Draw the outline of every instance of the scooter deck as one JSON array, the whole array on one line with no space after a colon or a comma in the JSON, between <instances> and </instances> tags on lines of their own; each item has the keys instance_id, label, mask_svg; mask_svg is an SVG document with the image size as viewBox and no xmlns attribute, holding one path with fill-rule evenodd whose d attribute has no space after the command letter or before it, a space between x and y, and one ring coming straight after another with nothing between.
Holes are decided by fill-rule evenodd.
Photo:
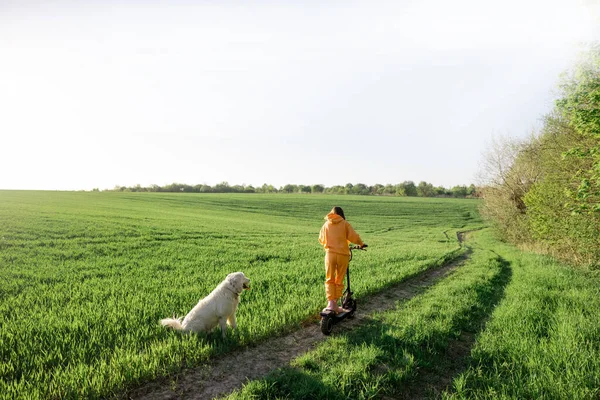
<instances>
[{"instance_id":1,"label":"scooter deck","mask_svg":"<svg viewBox=\"0 0 600 400\"><path fill-rule=\"evenodd\" d=\"M353 310L351 310L347 312L335 313L334 311L330 311L322 312L319 314L323 317L331 317L335 319L336 320L342 320L352 313Z\"/></svg>"}]
</instances>

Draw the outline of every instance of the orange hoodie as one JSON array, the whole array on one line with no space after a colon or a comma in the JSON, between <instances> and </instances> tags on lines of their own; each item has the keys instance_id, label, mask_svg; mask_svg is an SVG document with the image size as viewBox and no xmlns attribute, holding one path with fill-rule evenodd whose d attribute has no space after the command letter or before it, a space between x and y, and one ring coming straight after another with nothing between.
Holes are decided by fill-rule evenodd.
<instances>
[{"instance_id":1,"label":"orange hoodie","mask_svg":"<svg viewBox=\"0 0 600 400\"><path fill-rule=\"evenodd\" d=\"M332 212L326 215L327 222L321 228L319 236L319 241L324 247L326 251L339 254L346 255L350 254L348 247L349 242L362 246L363 243L360 237L348 222L340 216Z\"/></svg>"}]
</instances>

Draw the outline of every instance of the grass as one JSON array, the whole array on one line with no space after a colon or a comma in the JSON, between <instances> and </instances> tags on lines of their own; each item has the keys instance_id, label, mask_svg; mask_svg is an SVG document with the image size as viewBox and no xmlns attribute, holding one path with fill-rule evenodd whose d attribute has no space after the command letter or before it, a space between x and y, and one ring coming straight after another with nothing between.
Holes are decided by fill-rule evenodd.
<instances>
[{"instance_id":1,"label":"grass","mask_svg":"<svg viewBox=\"0 0 600 400\"><path fill-rule=\"evenodd\" d=\"M562 399L596 399L600 397L600 286L599 273L568 268L550 258L524 253L487 237L481 245L493 248L511 262L514 273L511 285L507 287L505 300L495 309L492 318L478 339L473 349L469 368L454 379L454 391L445 397L455 399L469 398L484 399L509 398Z\"/></svg>"},{"instance_id":2,"label":"grass","mask_svg":"<svg viewBox=\"0 0 600 400\"><path fill-rule=\"evenodd\" d=\"M372 250L361 256L361 267L352 270L357 296L366 296L460 254L454 232L482 226L476 210L477 202L470 200L294 195L269 195L48 192L0 191L0 398L100 398L117 396L141 383L207 362L211 357L292 330L315 314L324 305L323 272L323 252L316 240L324 216L333 205L341 205L353 225ZM159 318L185 314L229 273L241 270L252 279L252 289L244 294L238 314L239 331L224 341L210 335L182 335L159 326Z\"/></svg>"},{"instance_id":3,"label":"grass","mask_svg":"<svg viewBox=\"0 0 600 400\"><path fill-rule=\"evenodd\" d=\"M477 333L493 306L502 296L511 273L505 262L492 253L476 251L471 262L455 271L452 275L420 295L408 301L398 303L395 309L373 315L370 321L353 330L335 335L316 349L294 360L290 367L277 371L264 380L252 383L230 396L231 399L263 398L283 398L306 399L322 398L335 399L369 399L384 395L396 397L402 394L415 376L422 371L435 368L444 369L439 364L444 362L444 354L451 341L458 339L463 332Z\"/></svg>"},{"instance_id":4,"label":"grass","mask_svg":"<svg viewBox=\"0 0 600 400\"><path fill-rule=\"evenodd\" d=\"M596 274L569 268L549 258L521 252L498 241L488 230L472 234L472 259L454 273L412 300L397 304L396 309L374 315L368 323L350 331L337 334L314 350L294 360L289 367L277 370L263 379L251 382L229 396L228 399L310 399L317 398L340 399L401 398L490 399L597 399L600 394L600 317L597 311L600 304L600 277Z\"/></svg>"}]
</instances>

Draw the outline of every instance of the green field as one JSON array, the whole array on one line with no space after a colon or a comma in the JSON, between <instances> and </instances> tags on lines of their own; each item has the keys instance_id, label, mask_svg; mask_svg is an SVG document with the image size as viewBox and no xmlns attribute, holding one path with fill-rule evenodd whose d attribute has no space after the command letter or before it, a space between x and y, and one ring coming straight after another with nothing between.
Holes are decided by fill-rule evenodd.
<instances>
[{"instance_id":1,"label":"green field","mask_svg":"<svg viewBox=\"0 0 600 400\"><path fill-rule=\"evenodd\" d=\"M456 239L456 232L482 227L477 211L477 201L469 200L309 195L110 193L0 191L0 398L96 398L118 396L144 382L201 364L215 356L296 329L301 323L315 317L325 303L323 283L323 252L316 239L325 214L335 205L342 205L349 220L371 248L352 271L354 289L358 297L370 296L392 284L453 259L463 252ZM244 293L238 313L238 333L221 340L219 335L182 335L159 326L159 318L184 315L230 272L243 271L251 280L252 289Z\"/></svg>"},{"instance_id":2,"label":"green field","mask_svg":"<svg viewBox=\"0 0 600 400\"><path fill-rule=\"evenodd\" d=\"M228 397L232 400L251 399L366 399L375 398L512 399L598 399L600 394L600 278L597 273L573 270L548 258L520 252L494 238L487 229L470 235L468 242L473 251L470 259L453 274L425 292L404 303L398 303L396 309L376 314L372 320L356 329L341 333L291 362L290 366L275 371L263 379L251 382Z\"/></svg>"}]
</instances>

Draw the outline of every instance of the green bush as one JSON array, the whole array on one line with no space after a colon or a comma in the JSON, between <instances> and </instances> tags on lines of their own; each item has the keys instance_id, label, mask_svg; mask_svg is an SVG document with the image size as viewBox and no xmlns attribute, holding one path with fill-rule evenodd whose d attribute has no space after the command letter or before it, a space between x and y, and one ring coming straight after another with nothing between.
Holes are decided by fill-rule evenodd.
<instances>
[{"instance_id":1,"label":"green bush","mask_svg":"<svg viewBox=\"0 0 600 400\"><path fill-rule=\"evenodd\" d=\"M510 141L496 147L485 162L497 169L492 171L493 180L483 190L486 202L482 213L493 221L507 239L515 243L532 245L570 262L595 266L600 265L600 145L600 44L590 48L573 72L566 75L560 86L561 94L552 113L546 116L541 132L524 143Z\"/></svg>"}]
</instances>

